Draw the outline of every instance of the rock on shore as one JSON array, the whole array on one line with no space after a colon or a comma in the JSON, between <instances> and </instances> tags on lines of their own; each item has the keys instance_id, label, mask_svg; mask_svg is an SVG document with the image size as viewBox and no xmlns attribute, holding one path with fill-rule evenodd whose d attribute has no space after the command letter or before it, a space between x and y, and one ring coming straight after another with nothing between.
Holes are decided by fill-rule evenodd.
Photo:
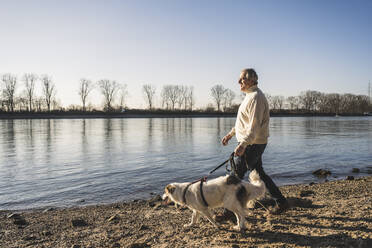
<instances>
[{"instance_id":1,"label":"rock on shore","mask_svg":"<svg viewBox=\"0 0 372 248\"><path fill-rule=\"evenodd\" d=\"M237 232L232 229L232 224L228 222L222 224L221 229L215 229L204 217L196 226L184 229L183 225L190 221L191 211L187 209L161 204L159 197L150 200L75 208L62 209L54 208L47 211L38 210L18 212L0 211L0 247L77 247L187 247L372 247L372 176L353 180L342 180L310 185L295 185L281 187L283 194L288 197L292 208L282 215L276 216L269 215L258 203L247 218L248 223L246 232ZM268 208L273 202L267 198L261 201Z\"/></svg>"}]
</instances>

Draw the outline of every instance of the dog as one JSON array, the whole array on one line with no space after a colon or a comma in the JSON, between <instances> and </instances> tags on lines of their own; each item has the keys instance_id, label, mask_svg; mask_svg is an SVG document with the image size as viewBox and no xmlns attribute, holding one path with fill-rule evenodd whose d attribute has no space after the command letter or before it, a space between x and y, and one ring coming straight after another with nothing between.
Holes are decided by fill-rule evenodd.
<instances>
[{"instance_id":1,"label":"dog","mask_svg":"<svg viewBox=\"0 0 372 248\"><path fill-rule=\"evenodd\" d=\"M201 214L205 216L215 227L220 228L213 218L210 209L223 207L231 211L235 214L237 221L237 225L233 227L236 230L240 231L245 229L245 217L248 211L248 205L253 205L248 203L263 196L265 193L265 184L260 178L256 170L254 170L249 174L250 182L242 181L234 175L228 175L219 177L205 182L199 181L195 183L174 183L168 184L165 188L163 196L163 200L169 200L173 202L177 205L181 205L186 206L193 211L190 224L185 224L184 227L188 227L193 225L198 222Z\"/></svg>"}]
</instances>

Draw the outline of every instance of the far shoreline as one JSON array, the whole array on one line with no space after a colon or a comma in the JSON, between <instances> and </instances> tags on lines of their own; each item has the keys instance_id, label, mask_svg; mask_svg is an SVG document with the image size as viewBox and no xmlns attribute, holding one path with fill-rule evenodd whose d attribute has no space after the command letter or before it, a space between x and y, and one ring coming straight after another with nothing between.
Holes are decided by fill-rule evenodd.
<instances>
[{"instance_id":1,"label":"far shoreline","mask_svg":"<svg viewBox=\"0 0 372 248\"><path fill-rule=\"evenodd\" d=\"M0 113L0 120L13 119L94 119L117 118L220 118L227 118L236 117L236 113L227 112L198 112L182 111L170 112L166 111L162 112L131 111L121 112L113 112L109 113L105 112L56 112L54 111L49 113L45 112L37 113L22 112L10 113ZM367 116L361 114L339 115L328 113L275 113L271 112L270 115L272 117L360 117Z\"/></svg>"}]
</instances>

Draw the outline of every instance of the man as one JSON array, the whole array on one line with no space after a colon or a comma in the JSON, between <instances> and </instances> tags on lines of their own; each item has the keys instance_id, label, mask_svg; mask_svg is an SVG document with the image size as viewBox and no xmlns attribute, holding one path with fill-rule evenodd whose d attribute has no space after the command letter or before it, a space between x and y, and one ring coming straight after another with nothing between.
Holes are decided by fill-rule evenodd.
<instances>
[{"instance_id":1,"label":"man","mask_svg":"<svg viewBox=\"0 0 372 248\"><path fill-rule=\"evenodd\" d=\"M264 183L271 196L276 200L277 204L272 213L275 214L279 214L285 211L290 207L286 199L281 193L279 189L268 175L264 171L262 165L262 155L267 144L269 133L269 108L267 100L262 91L257 87L258 81L258 77L254 69L245 69L241 72L239 82L240 86L240 90L246 94L244 99L239 108L235 125L229 133L223 137L222 142L223 145L227 145L229 140L235 135L239 143L235 149L234 152L237 157L236 165L237 169L236 174L242 180L248 169L251 171L256 169Z\"/></svg>"}]
</instances>

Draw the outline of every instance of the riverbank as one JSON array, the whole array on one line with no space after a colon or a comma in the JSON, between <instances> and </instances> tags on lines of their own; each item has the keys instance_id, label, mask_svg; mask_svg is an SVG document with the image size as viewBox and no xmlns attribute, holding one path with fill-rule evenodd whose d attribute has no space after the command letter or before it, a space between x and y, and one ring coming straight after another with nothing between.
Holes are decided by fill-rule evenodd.
<instances>
[{"instance_id":1,"label":"riverbank","mask_svg":"<svg viewBox=\"0 0 372 248\"><path fill-rule=\"evenodd\" d=\"M145 111L136 111L114 112L63 112L53 111L49 113L47 112L37 112L33 113L25 112L5 113L7 112L0 113L0 119L84 119L107 118L204 118L211 117L209 118L224 117L236 117L236 113L228 112L208 112L186 111L159 111L155 112ZM274 117L325 117L358 116L366 116L361 114L340 115L336 115L332 113L300 113L278 112L271 112L269 116Z\"/></svg>"},{"instance_id":2,"label":"riverbank","mask_svg":"<svg viewBox=\"0 0 372 248\"><path fill-rule=\"evenodd\" d=\"M0 211L0 233L1 247L127 247L284 247L372 247L372 176L350 180L341 180L309 185L294 185L281 187L283 194L288 197L292 208L282 215L276 216L269 215L263 208L258 205L247 218L248 222L247 229L244 233L233 231L231 223L223 223L220 231L213 227L206 219L202 218L200 223L190 229L182 226L190 221L191 211L187 209L177 209L173 206L162 203L159 196L155 195L153 199L78 208L36 210L22 212ZM261 201L268 208L274 203L267 198Z\"/></svg>"},{"instance_id":3,"label":"riverbank","mask_svg":"<svg viewBox=\"0 0 372 248\"><path fill-rule=\"evenodd\" d=\"M128 110L121 112L112 112L94 111L90 112L70 111L65 112L61 111L43 112L35 112L31 113L27 112L23 112L5 113L7 112L0 113L0 119L85 119L108 118L172 118L203 117L232 117L236 116L236 113L218 112L187 111L157 111L135 110Z\"/></svg>"}]
</instances>

